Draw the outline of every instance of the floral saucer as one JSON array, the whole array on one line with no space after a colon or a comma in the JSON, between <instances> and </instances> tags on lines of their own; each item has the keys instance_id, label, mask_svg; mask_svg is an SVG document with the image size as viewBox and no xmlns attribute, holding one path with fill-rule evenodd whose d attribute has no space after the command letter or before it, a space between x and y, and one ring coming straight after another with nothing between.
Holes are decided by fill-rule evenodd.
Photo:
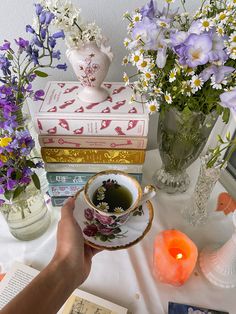
<instances>
[{"instance_id":1,"label":"floral saucer","mask_svg":"<svg viewBox=\"0 0 236 314\"><path fill-rule=\"evenodd\" d=\"M84 199L84 190L82 189L76 194L76 203L74 212L74 216L83 231L83 235L87 244L93 247L98 249L115 250L127 248L139 242L148 232L150 230L153 218L153 208L152 204L149 200L144 205L138 207L132 214L127 222L123 225L116 228L109 228L101 224L97 218L93 216L92 211L87 204Z\"/></svg>"}]
</instances>

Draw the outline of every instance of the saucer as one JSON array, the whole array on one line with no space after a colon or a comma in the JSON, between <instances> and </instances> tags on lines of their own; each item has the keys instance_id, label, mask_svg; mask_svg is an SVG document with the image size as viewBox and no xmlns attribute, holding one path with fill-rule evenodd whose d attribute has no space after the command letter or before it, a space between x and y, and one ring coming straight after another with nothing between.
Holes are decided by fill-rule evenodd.
<instances>
[{"instance_id":1,"label":"saucer","mask_svg":"<svg viewBox=\"0 0 236 314\"><path fill-rule=\"evenodd\" d=\"M152 203L148 200L144 205L140 206L132 213L127 222L123 225L112 229L102 225L92 217L93 216L88 215L88 205L84 199L84 189L81 189L76 195L76 199L74 212L74 216L76 220L82 229L84 238L86 243L92 247L99 249L113 250L124 249L129 247L137 243L144 238L144 237L148 232L150 230L153 218L153 207Z\"/></svg>"}]
</instances>

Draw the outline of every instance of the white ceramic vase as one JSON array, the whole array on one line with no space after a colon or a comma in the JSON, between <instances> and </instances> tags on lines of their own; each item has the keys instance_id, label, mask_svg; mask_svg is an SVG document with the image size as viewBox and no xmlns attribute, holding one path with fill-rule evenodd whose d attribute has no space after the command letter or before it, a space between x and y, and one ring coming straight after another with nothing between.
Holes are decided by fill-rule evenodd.
<instances>
[{"instance_id":1,"label":"white ceramic vase","mask_svg":"<svg viewBox=\"0 0 236 314\"><path fill-rule=\"evenodd\" d=\"M80 48L71 48L67 49L66 53L67 57L70 62L77 77L83 87L78 91L78 97L83 101L92 103L95 102L101 102L105 100L108 96L108 91L101 87L101 86L107 74L113 56L110 51L110 47L104 47L99 48L95 42L90 43L86 44Z\"/></svg>"},{"instance_id":2,"label":"white ceramic vase","mask_svg":"<svg viewBox=\"0 0 236 314\"><path fill-rule=\"evenodd\" d=\"M234 212L233 217L233 222L235 230L231 238L222 246L206 248L200 253L200 267L205 277L213 284L220 287L225 288L232 288L236 287L236 212Z\"/></svg>"}]
</instances>

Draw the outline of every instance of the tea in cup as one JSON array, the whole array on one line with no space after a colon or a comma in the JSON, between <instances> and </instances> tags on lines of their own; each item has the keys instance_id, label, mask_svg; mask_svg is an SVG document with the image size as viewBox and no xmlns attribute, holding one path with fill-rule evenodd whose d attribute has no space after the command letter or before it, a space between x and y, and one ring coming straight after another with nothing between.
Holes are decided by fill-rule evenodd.
<instances>
[{"instance_id":1,"label":"tea in cup","mask_svg":"<svg viewBox=\"0 0 236 314\"><path fill-rule=\"evenodd\" d=\"M109 226L110 228L119 226L125 223L128 219L133 211L134 211L145 202L155 196L156 192L156 188L150 185L145 187L143 192L139 183L135 178L124 172L116 170L106 170L98 173L89 179L85 185L84 190L84 198L90 209L92 209L95 217L102 225Z\"/></svg>"}]
</instances>

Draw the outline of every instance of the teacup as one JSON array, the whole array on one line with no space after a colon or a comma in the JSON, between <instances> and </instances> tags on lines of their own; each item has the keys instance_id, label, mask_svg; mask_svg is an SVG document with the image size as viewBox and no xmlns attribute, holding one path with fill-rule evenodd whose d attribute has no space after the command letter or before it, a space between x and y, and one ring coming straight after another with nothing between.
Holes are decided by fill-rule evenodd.
<instances>
[{"instance_id":1,"label":"teacup","mask_svg":"<svg viewBox=\"0 0 236 314\"><path fill-rule=\"evenodd\" d=\"M90 178L85 185L84 190L84 199L88 206L92 212L95 219L101 224L107 227L112 228L122 225L127 222L133 211L134 211L142 204L156 195L156 188L151 185L146 185L143 191L138 181L133 177L126 173L122 171L114 170L106 170L98 173ZM100 188L114 183L121 187L124 187L129 193L131 197L129 207L121 211L113 211L111 212L94 204L94 196Z\"/></svg>"}]
</instances>

